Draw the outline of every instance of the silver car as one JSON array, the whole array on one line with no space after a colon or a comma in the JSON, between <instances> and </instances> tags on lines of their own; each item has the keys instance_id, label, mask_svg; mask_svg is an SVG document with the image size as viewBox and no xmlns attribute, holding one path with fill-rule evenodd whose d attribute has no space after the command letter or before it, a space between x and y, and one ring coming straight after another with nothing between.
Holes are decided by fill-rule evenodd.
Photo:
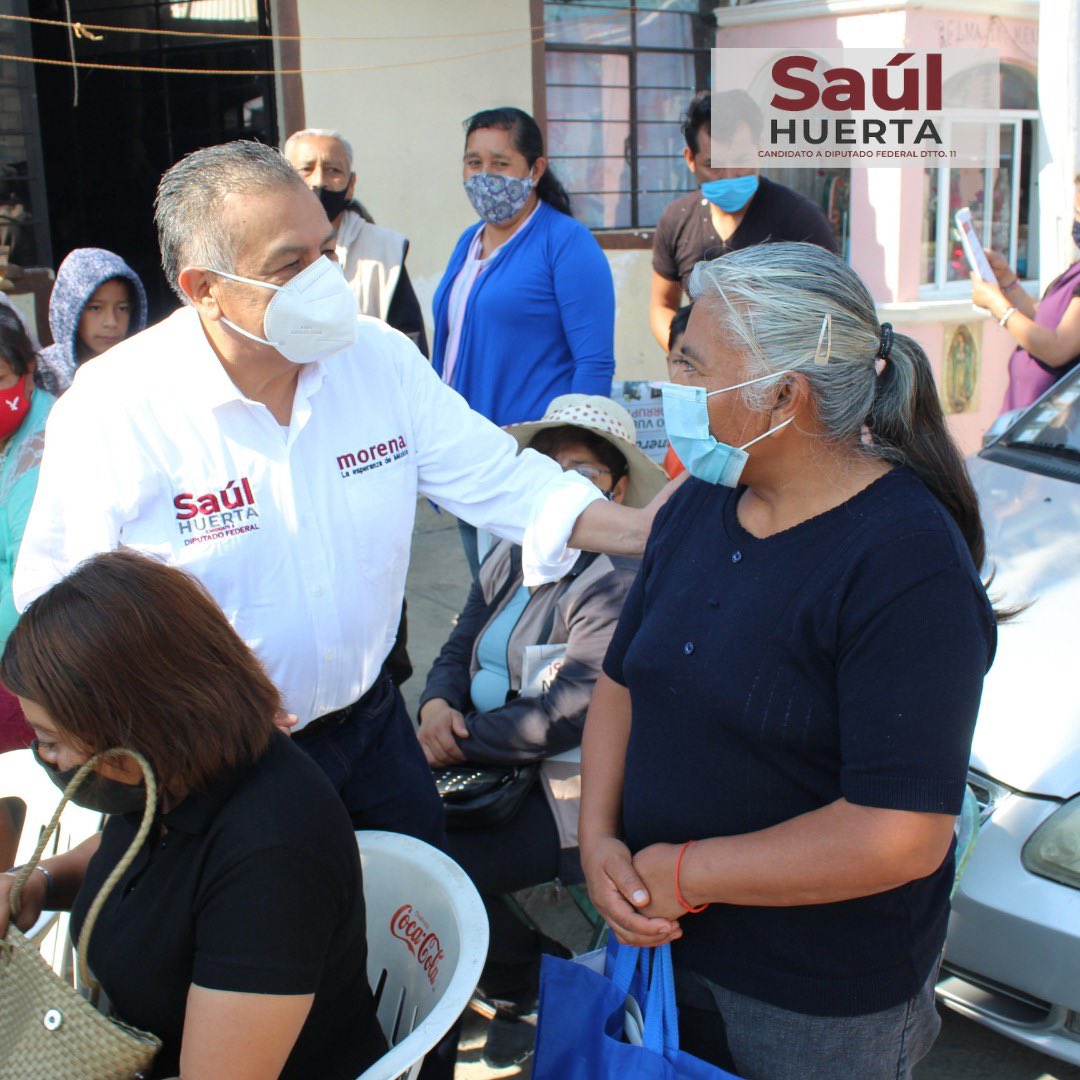
<instances>
[{"instance_id":1,"label":"silver car","mask_svg":"<svg viewBox=\"0 0 1080 1080\"><path fill-rule=\"evenodd\" d=\"M1031 605L999 629L998 653L986 681L973 746L970 780L981 808L981 833L955 896L938 996L949 1007L1037 1050L1080 1065L1080 696L1076 692L1076 675L1080 665L1080 367L1011 422L968 463L980 501L994 577L989 591L997 606Z\"/></svg>"}]
</instances>

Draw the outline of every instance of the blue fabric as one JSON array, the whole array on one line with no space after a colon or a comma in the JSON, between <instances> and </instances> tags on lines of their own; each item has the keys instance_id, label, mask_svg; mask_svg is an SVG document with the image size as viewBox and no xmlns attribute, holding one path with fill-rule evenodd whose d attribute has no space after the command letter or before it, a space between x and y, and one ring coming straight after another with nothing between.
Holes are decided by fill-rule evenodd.
<instances>
[{"instance_id":1,"label":"blue fabric","mask_svg":"<svg viewBox=\"0 0 1080 1080\"><path fill-rule=\"evenodd\" d=\"M993 612L954 519L909 469L896 468L841 505L765 539L745 531L736 511L743 490L716 487L691 478L658 513L639 575L628 595L603 668L608 676L628 688L633 711L624 774L623 824L629 848L757 832L844 799L854 804L905 811L955 815L961 810L974 723L996 640ZM863 1015L892 1007L916 995L937 960L947 926L953 869L951 852L929 876L877 894L833 903L766 908L717 903L682 923L683 937L672 946L676 964L737 992L795 1012L833 1016Z\"/></svg>"},{"instance_id":2,"label":"blue fabric","mask_svg":"<svg viewBox=\"0 0 1080 1080\"><path fill-rule=\"evenodd\" d=\"M499 614L491 621L477 643L477 659L480 666L473 678L470 689L470 696L476 711L488 712L505 705L510 687L510 678L507 657L509 639L529 601L531 593L527 587L521 586Z\"/></svg>"},{"instance_id":3,"label":"blue fabric","mask_svg":"<svg viewBox=\"0 0 1080 1080\"><path fill-rule=\"evenodd\" d=\"M581 964L547 955L543 956L536 1050L532 1080L738 1080L729 1073L679 1050L678 1021L670 946L647 950L620 946L611 940L603 976ZM627 993L637 1001L645 1021L641 1047L623 1040Z\"/></svg>"},{"instance_id":4,"label":"blue fabric","mask_svg":"<svg viewBox=\"0 0 1080 1080\"><path fill-rule=\"evenodd\" d=\"M542 202L530 224L504 245L496 259L478 275L466 303L453 384L474 409L499 425L540 419L551 399L569 392L610 396L614 368L614 292L609 263L586 227ZM479 222L462 233L435 295L433 366L441 376L448 336L448 305L454 280L463 266L471 242L483 223Z\"/></svg>"},{"instance_id":5,"label":"blue fabric","mask_svg":"<svg viewBox=\"0 0 1080 1080\"><path fill-rule=\"evenodd\" d=\"M147 300L142 282L133 269L118 255L108 250L96 248L79 248L70 252L60 265L50 298L49 321L54 343L41 351L38 369L38 383L54 395L62 394L69 386L77 366L77 331L83 310L97 289L111 279L121 279L130 285L132 307L128 333L129 337L145 328L147 321Z\"/></svg>"}]
</instances>

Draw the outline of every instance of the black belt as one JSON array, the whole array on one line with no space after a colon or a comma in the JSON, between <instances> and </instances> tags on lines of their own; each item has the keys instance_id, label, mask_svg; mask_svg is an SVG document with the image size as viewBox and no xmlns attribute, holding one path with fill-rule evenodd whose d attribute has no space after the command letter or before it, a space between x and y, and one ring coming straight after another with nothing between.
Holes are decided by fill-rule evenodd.
<instances>
[{"instance_id":1,"label":"black belt","mask_svg":"<svg viewBox=\"0 0 1080 1080\"><path fill-rule=\"evenodd\" d=\"M389 677L383 671L371 687L356 701L346 706L315 718L292 736L294 740L302 740L310 735L317 734L342 725L359 712L375 703L386 691L386 685L389 681Z\"/></svg>"}]
</instances>

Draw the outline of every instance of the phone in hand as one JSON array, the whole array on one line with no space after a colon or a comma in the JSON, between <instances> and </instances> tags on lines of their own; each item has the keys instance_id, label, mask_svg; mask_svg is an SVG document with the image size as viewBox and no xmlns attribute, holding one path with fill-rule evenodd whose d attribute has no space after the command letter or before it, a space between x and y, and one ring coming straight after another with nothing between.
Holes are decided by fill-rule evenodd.
<instances>
[{"instance_id":1,"label":"phone in hand","mask_svg":"<svg viewBox=\"0 0 1080 1080\"><path fill-rule=\"evenodd\" d=\"M971 212L968 207L963 207L956 212L954 216L959 235L964 252L970 267L985 281L992 284L996 284L997 280L988 260L975 228Z\"/></svg>"}]
</instances>

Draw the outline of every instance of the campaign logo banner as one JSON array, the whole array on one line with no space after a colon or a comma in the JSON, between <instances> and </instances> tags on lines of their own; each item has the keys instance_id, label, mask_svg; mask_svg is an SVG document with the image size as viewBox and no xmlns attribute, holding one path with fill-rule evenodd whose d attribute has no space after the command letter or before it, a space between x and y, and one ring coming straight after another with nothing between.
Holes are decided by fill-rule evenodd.
<instances>
[{"instance_id":1,"label":"campaign logo banner","mask_svg":"<svg viewBox=\"0 0 1080 1080\"><path fill-rule=\"evenodd\" d=\"M863 48L716 48L712 50L713 89L710 164L713 169L801 168L845 167L998 167L999 159L1000 58L997 50L984 48L927 50Z\"/></svg>"}]
</instances>

